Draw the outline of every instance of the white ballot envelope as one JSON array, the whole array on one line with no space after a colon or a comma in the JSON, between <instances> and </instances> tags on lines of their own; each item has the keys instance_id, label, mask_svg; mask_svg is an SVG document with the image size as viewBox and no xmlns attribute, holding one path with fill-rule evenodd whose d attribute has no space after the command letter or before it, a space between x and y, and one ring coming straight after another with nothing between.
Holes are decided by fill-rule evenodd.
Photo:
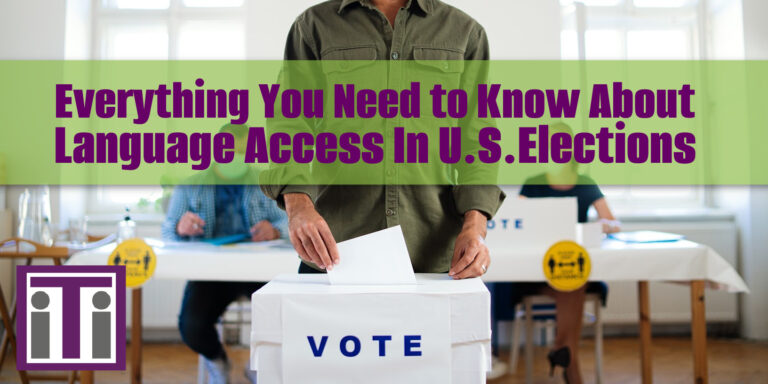
<instances>
[{"instance_id":1,"label":"white ballot envelope","mask_svg":"<svg viewBox=\"0 0 768 384\"><path fill-rule=\"evenodd\" d=\"M416 280L404 237L400 226L396 226L338 243L340 258L339 264L334 266L328 273L329 280L332 285L392 285L415 284Z\"/></svg>"}]
</instances>

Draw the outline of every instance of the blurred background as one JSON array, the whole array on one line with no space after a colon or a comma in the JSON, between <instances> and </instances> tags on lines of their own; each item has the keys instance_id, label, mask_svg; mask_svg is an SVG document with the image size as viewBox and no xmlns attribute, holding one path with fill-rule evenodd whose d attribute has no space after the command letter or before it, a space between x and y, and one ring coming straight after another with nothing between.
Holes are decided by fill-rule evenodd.
<instances>
[{"instance_id":1,"label":"blurred background","mask_svg":"<svg viewBox=\"0 0 768 384\"><path fill-rule=\"evenodd\" d=\"M206 0L33 0L15 1L0 1L0 59L110 60L129 59L179 60L200 59L230 60L282 58L284 39L292 22L300 12L318 1ZM768 59L768 2L761 0L445 0L476 18L487 29L493 59L704 59L731 60ZM609 203L626 230L647 229L674 232L714 248L739 271L751 289L751 295L735 295L719 292L708 293L706 306L710 335L768 341L768 202L768 188L744 186L730 187L693 186L673 187L604 186ZM140 236L159 238L166 192L161 187L54 186L50 188L52 224L65 228L71 221L86 218L89 234L112 234L126 207L130 208ZM162 341L177 341L176 318L184 282L150 281L145 288L144 321L147 338ZM652 315L655 333L679 335L688 333L690 313L688 287L652 283ZM613 283L604 319L607 335L630 335L636 333L636 285L632 283ZM24 187L0 187L0 238L8 238L14 231L19 197ZM0 261L0 279L6 292L11 292L12 278L10 261ZM751 143L745 151L762 151L762 143ZM0 155L0 185L3 177L4 159ZM504 186L508 193L517 194L517 186ZM504 327L501 340L509 340Z\"/></svg>"}]
</instances>

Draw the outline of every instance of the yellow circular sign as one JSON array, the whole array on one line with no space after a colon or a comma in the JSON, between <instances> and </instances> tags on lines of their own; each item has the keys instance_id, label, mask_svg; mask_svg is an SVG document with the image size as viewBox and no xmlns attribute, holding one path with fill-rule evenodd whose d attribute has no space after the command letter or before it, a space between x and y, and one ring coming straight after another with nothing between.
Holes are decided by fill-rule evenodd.
<instances>
[{"instance_id":1,"label":"yellow circular sign","mask_svg":"<svg viewBox=\"0 0 768 384\"><path fill-rule=\"evenodd\" d=\"M589 255L583 247L572 241L560 241L551 246L545 255L543 262L543 267L545 276L550 286L559 291L573 291L582 287L588 280L591 270L591 264Z\"/></svg>"},{"instance_id":2,"label":"yellow circular sign","mask_svg":"<svg viewBox=\"0 0 768 384\"><path fill-rule=\"evenodd\" d=\"M142 240L137 238L122 241L115 249L110 256L108 262L109 265L124 265L126 269L126 286L130 288L140 286L152 277L156 264L156 256L151 247Z\"/></svg>"}]
</instances>

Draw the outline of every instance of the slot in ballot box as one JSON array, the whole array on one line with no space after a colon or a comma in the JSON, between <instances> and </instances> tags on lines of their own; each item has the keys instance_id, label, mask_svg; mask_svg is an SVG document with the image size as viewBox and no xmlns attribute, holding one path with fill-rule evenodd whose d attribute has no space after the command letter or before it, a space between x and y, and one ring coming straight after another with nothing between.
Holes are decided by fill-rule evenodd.
<instances>
[{"instance_id":1,"label":"slot in ballot box","mask_svg":"<svg viewBox=\"0 0 768 384\"><path fill-rule=\"evenodd\" d=\"M454 281L444 274L416 274L417 285L330 285L325 274L300 275L280 275L252 295L251 368L257 371L259 384L331 383L335 384L356 383L484 383L491 364L490 295L480 278Z\"/></svg>"}]
</instances>

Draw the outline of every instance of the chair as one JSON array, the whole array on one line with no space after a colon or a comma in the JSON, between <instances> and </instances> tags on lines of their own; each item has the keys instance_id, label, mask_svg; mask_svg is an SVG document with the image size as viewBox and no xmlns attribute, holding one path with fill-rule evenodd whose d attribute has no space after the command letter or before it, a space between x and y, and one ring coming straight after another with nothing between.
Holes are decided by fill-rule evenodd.
<instances>
[{"instance_id":1,"label":"chair","mask_svg":"<svg viewBox=\"0 0 768 384\"><path fill-rule=\"evenodd\" d=\"M70 250L66 247L48 246L29 240L14 237L9 239L0 241L0 258L25 259L25 265L32 265L33 260L48 259L52 260L55 265L60 266L70 254ZM16 297L12 299L9 307L6 302L4 294L0 286L0 317L3 327L2 340L0 344L0 369L9 349L16 352L16 337L15 333L16 311ZM79 379L77 371L70 371L67 375L62 374L50 375L28 373L27 371L17 370L21 383L27 384L32 380L38 381L65 380L70 384Z\"/></svg>"},{"instance_id":2,"label":"chair","mask_svg":"<svg viewBox=\"0 0 768 384\"><path fill-rule=\"evenodd\" d=\"M517 305L513 327L509 365L510 372L515 373L519 358L521 323L525 321L526 341L525 347L526 363L526 383L533 383L533 350L534 322L538 319L553 319L556 313L553 299L543 295L531 295L523 298L523 302ZM584 301L592 304L593 314L585 313L585 324L591 324L595 330L595 366L596 384L602 384L603 326L601 314L602 298L601 294L588 292Z\"/></svg>"}]
</instances>

